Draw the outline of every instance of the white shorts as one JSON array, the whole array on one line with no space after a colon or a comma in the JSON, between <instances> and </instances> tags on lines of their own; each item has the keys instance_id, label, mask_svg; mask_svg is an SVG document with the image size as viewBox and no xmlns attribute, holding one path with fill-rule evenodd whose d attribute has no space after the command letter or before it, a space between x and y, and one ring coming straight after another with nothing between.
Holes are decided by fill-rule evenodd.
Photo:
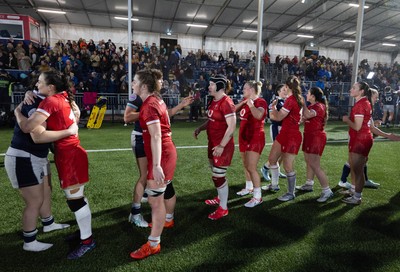
<instances>
[{"instance_id":1,"label":"white shorts","mask_svg":"<svg viewBox=\"0 0 400 272\"><path fill-rule=\"evenodd\" d=\"M41 158L33 155L25 151L9 147L6 153L4 161L6 171L10 181L13 188L17 189L26 187L33 186L43 183L43 177L50 174L50 169L49 162L47 158Z\"/></svg>"},{"instance_id":2,"label":"white shorts","mask_svg":"<svg viewBox=\"0 0 400 272\"><path fill-rule=\"evenodd\" d=\"M383 105L383 111L386 112L386 111L390 113L394 113L394 105Z\"/></svg>"}]
</instances>

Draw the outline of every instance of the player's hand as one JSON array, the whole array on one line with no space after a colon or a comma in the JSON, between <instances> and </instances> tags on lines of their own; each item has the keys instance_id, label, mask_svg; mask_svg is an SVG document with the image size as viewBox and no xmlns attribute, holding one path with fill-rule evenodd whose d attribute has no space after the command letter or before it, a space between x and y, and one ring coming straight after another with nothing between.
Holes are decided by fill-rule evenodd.
<instances>
[{"instance_id":1,"label":"player's hand","mask_svg":"<svg viewBox=\"0 0 400 272\"><path fill-rule=\"evenodd\" d=\"M346 123L348 123L350 120L348 116L346 115L345 115L342 117L342 121Z\"/></svg>"},{"instance_id":2,"label":"player's hand","mask_svg":"<svg viewBox=\"0 0 400 272\"><path fill-rule=\"evenodd\" d=\"M387 138L393 141L400 141L400 136L398 135L394 135L396 134L391 133Z\"/></svg>"},{"instance_id":3,"label":"player's hand","mask_svg":"<svg viewBox=\"0 0 400 272\"><path fill-rule=\"evenodd\" d=\"M199 135L201 131L198 129L196 129L193 133L193 137L197 140L198 139L198 135Z\"/></svg>"},{"instance_id":4,"label":"player's hand","mask_svg":"<svg viewBox=\"0 0 400 272\"><path fill-rule=\"evenodd\" d=\"M246 102L249 108L255 107L254 106L254 101L251 99L247 99Z\"/></svg>"},{"instance_id":5,"label":"player's hand","mask_svg":"<svg viewBox=\"0 0 400 272\"><path fill-rule=\"evenodd\" d=\"M213 156L220 157L222 154L224 150L224 147L220 146L222 145L217 145L219 146L215 146L212 150L213 150Z\"/></svg>"},{"instance_id":6,"label":"player's hand","mask_svg":"<svg viewBox=\"0 0 400 272\"><path fill-rule=\"evenodd\" d=\"M27 91L25 94L23 102L24 104L31 105L33 104L35 100L34 99L38 96L32 91Z\"/></svg>"},{"instance_id":7,"label":"player's hand","mask_svg":"<svg viewBox=\"0 0 400 272\"><path fill-rule=\"evenodd\" d=\"M153 166L153 177L156 183L159 184L160 184L164 182L165 176L163 170L160 165L156 166Z\"/></svg>"},{"instance_id":8,"label":"player's hand","mask_svg":"<svg viewBox=\"0 0 400 272\"><path fill-rule=\"evenodd\" d=\"M72 125L67 129L71 136L79 134L78 133L79 128L78 126L75 121L73 124L72 122Z\"/></svg>"},{"instance_id":9,"label":"player's hand","mask_svg":"<svg viewBox=\"0 0 400 272\"><path fill-rule=\"evenodd\" d=\"M181 103L183 107L185 107L193 103L194 99L193 96L189 96L184 98L183 99L180 103Z\"/></svg>"}]
</instances>

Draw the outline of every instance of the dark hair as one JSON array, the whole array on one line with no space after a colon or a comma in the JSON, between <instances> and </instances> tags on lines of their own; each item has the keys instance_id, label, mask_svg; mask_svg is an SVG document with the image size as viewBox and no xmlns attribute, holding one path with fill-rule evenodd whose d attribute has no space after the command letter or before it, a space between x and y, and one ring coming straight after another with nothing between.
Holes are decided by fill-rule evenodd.
<instances>
[{"instance_id":1,"label":"dark hair","mask_svg":"<svg viewBox=\"0 0 400 272\"><path fill-rule=\"evenodd\" d=\"M292 75L288 77L285 83L291 90L300 108L304 105L303 104L301 93L300 81L297 77Z\"/></svg>"},{"instance_id":2,"label":"dark hair","mask_svg":"<svg viewBox=\"0 0 400 272\"><path fill-rule=\"evenodd\" d=\"M259 95L261 93L261 89L262 85L263 85L261 81L249 81L245 83L248 84L249 87L255 89L257 95Z\"/></svg>"},{"instance_id":3,"label":"dark hair","mask_svg":"<svg viewBox=\"0 0 400 272\"><path fill-rule=\"evenodd\" d=\"M146 68L136 72L136 74L141 84L142 85L146 85L149 92L158 96L160 96L160 87L157 83L158 80L162 79L162 72L156 69L150 69Z\"/></svg>"},{"instance_id":4,"label":"dark hair","mask_svg":"<svg viewBox=\"0 0 400 272\"><path fill-rule=\"evenodd\" d=\"M328 117L328 104L327 99L322 90L318 87L312 87L309 91L311 95L314 95L316 101L325 105L325 122L327 121Z\"/></svg>"},{"instance_id":5,"label":"dark hair","mask_svg":"<svg viewBox=\"0 0 400 272\"><path fill-rule=\"evenodd\" d=\"M284 84L279 84L275 89L275 95L278 96L279 96L279 92L284 86Z\"/></svg>"},{"instance_id":6,"label":"dark hair","mask_svg":"<svg viewBox=\"0 0 400 272\"><path fill-rule=\"evenodd\" d=\"M41 74L43 75L45 83L48 85L54 85L56 93L60 93L64 91L67 92L68 96L68 100L72 108L72 105L71 105L74 100L74 96L72 92L72 91L69 90L68 86L68 82L66 78L63 74L56 70L52 69L51 69L47 71L43 71Z\"/></svg>"},{"instance_id":7,"label":"dark hair","mask_svg":"<svg viewBox=\"0 0 400 272\"><path fill-rule=\"evenodd\" d=\"M366 82L362 81L356 83L359 85L360 90L363 90L364 92L364 96L366 96L372 107L372 99L371 101L372 94L369 86Z\"/></svg>"}]
</instances>

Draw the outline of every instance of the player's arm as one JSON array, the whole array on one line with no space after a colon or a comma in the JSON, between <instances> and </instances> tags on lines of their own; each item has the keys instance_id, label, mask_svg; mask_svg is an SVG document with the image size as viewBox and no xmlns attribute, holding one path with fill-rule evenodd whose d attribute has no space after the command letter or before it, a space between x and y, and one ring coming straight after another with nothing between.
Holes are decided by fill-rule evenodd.
<instances>
[{"instance_id":1,"label":"player's arm","mask_svg":"<svg viewBox=\"0 0 400 272\"><path fill-rule=\"evenodd\" d=\"M310 110L306 105L306 103L304 103L303 106L302 116L304 120L310 119L316 116L317 114L315 110Z\"/></svg>"},{"instance_id":2,"label":"player's arm","mask_svg":"<svg viewBox=\"0 0 400 272\"><path fill-rule=\"evenodd\" d=\"M74 122L69 128L64 130L58 131L49 131L42 125L39 126L34 129L30 134L34 142L38 144L44 143L48 143L56 141L70 136L75 135L78 133L78 127L76 123Z\"/></svg>"},{"instance_id":3,"label":"player's arm","mask_svg":"<svg viewBox=\"0 0 400 272\"><path fill-rule=\"evenodd\" d=\"M363 121L364 116L358 116L356 115L354 119L354 122L351 121L349 117L345 115L345 116L342 117L343 122L344 122L349 125L348 126L356 131L359 131L361 129Z\"/></svg>"},{"instance_id":4,"label":"player's arm","mask_svg":"<svg viewBox=\"0 0 400 272\"><path fill-rule=\"evenodd\" d=\"M76 123L79 123L80 115L81 113L79 107L74 100L73 102L72 100L71 107L71 108L73 112L75 117Z\"/></svg>"},{"instance_id":5,"label":"player's arm","mask_svg":"<svg viewBox=\"0 0 400 272\"><path fill-rule=\"evenodd\" d=\"M31 105L35 102L35 99L37 96L33 91L29 90L25 93L24 97L24 101L23 99L24 104Z\"/></svg>"},{"instance_id":6,"label":"player's arm","mask_svg":"<svg viewBox=\"0 0 400 272\"><path fill-rule=\"evenodd\" d=\"M283 120L289 113L286 109L282 107L282 109L278 111L276 106L277 102L277 100L276 100L272 102L271 106L270 115L270 119L275 120L273 121L278 121L278 122Z\"/></svg>"},{"instance_id":7,"label":"player's arm","mask_svg":"<svg viewBox=\"0 0 400 272\"><path fill-rule=\"evenodd\" d=\"M224 136L221 141L219 145L223 147L225 147L233 136L234 132L236 128L236 115L233 115L226 117L226 119L225 119L228 126L225 132Z\"/></svg>"},{"instance_id":8,"label":"player's arm","mask_svg":"<svg viewBox=\"0 0 400 272\"><path fill-rule=\"evenodd\" d=\"M231 115L225 118L225 119L228 126L225 132L224 136L218 146L213 147L213 155L218 157L219 155L220 157L223 152L225 147L233 136L236 126L236 115Z\"/></svg>"},{"instance_id":9,"label":"player's arm","mask_svg":"<svg viewBox=\"0 0 400 272\"><path fill-rule=\"evenodd\" d=\"M389 139L393 141L400 141L400 136L396 135L392 133L388 133L384 132L375 126L372 117L371 119L371 125L370 129L373 134Z\"/></svg>"},{"instance_id":10,"label":"player's arm","mask_svg":"<svg viewBox=\"0 0 400 272\"><path fill-rule=\"evenodd\" d=\"M168 109L168 112L169 116L174 116L174 115L185 107L191 104L194 100L192 96L190 96L183 98L183 99L178 105L171 109Z\"/></svg>"},{"instance_id":11,"label":"player's arm","mask_svg":"<svg viewBox=\"0 0 400 272\"><path fill-rule=\"evenodd\" d=\"M139 120L139 113L136 109L129 106L128 105L125 109L124 116L124 122L126 123L130 123L135 122Z\"/></svg>"},{"instance_id":12,"label":"player's arm","mask_svg":"<svg viewBox=\"0 0 400 272\"><path fill-rule=\"evenodd\" d=\"M155 181L158 182L163 182L165 177L163 171L161 167L161 158L162 146L161 148L162 138L160 122L156 122L154 123L148 124L148 129L150 136L150 140L152 156L152 162L147 162L153 164L153 176Z\"/></svg>"},{"instance_id":13,"label":"player's arm","mask_svg":"<svg viewBox=\"0 0 400 272\"><path fill-rule=\"evenodd\" d=\"M263 119L264 114L266 111L267 110L261 107L256 108L254 105L254 101L251 99L247 99L247 102L246 102L250 109L252 114L255 119L259 120Z\"/></svg>"},{"instance_id":14,"label":"player's arm","mask_svg":"<svg viewBox=\"0 0 400 272\"><path fill-rule=\"evenodd\" d=\"M196 140L197 138L197 137L200 133L202 131L207 129L208 124L209 120L205 121L202 125L195 129L194 134L193 132L193 136L195 137Z\"/></svg>"},{"instance_id":15,"label":"player's arm","mask_svg":"<svg viewBox=\"0 0 400 272\"><path fill-rule=\"evenodd\" d=\"M46 121L48 117L45 115L36 111L29 118L29 119L24 116L21 111L22 106L22 102L14 111L15 116L18 124L21 129L24 133L29 133L42 124Z\"/></svg>"},{"instance_id":16,"label":"player's arm","mask_svg":"<svg viewBox=\"0 0 400 272\"><path fill-rule=\"evenodd\" d=\"M239 112L242 108L247 102L247 100L245 99L243 100L237 104L235 106L235 112Z\"/></svg>"}]
</instances>

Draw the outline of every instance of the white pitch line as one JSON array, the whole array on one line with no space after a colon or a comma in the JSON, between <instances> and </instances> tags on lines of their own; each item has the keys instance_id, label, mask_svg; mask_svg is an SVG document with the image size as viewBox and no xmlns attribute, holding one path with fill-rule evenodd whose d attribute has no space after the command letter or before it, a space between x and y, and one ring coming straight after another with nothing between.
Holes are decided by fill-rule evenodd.
<instances>
[{"instance_id":1,"label":"white pitch line","mask_svg":"<svg viewBox=\"0 0 400 272\"><path fill-rule=\"evenodd\" d=\"M85 150L89 153L104 152L113 152L128 151L132 151L132 148L117 148L113 149L105 149L89 150ZM209 147L205 145L203 146L178 146L175 148L180 149L194 149L205 148ZM346 143L349 141L347 140L330 140L332 141L327 141L327 144L336 143ZM376 139L373 141L387 141L387 139ZM270 146L273 144L271 143L267 143L266 146ZM5 156L5 153L0 153L0 156ZM238 145L234 145L237 147L238 147Z\"/></svg>"}]
</instances>

